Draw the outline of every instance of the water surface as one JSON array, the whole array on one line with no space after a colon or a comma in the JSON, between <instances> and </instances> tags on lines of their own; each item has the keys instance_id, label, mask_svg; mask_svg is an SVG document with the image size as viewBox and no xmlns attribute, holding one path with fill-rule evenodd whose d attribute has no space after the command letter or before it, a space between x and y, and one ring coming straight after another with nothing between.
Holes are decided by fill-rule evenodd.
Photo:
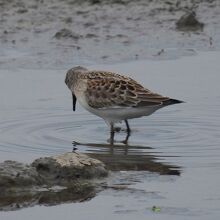
<instances>
[{"instance_id":1,"label":"water surface","mask_svg":"<svg viewBox=\"0 0 220 220\"><path fill-rule=\"evenodd\" d=\"M217 219L220 215L220 194L219 190L220 178L220 140L219 136L220 118L220 96L219 83L220 79L219 52L207 52L190 57L186 57L176 60L152 61L139 61L114 65L96 65L89 68L112 70L131 76L148 88L161 94L186 101L184 104L169 106L158 111L151 116L130 121L132 132L127 145L120 142L126 138L126 132L117 133L115 147L108 144L109 130L103 120L87 112L78 105L76 112L72 112L71 94L64 84L65 70L44 70L20 69L0 70L0 161L11 159L26 162L30 162L37 157L54 155L72 150L72 142L77 142L78 151L85 152L106 162L113 171L107 180L103 180L106 185L106 189L97 194L93 199L80 203L70 203L50 207L40 206L9 212L0 212L1 220L38 218L49 219L89 219L142 219L146 218L163 219ZM150 209L155 205L161 208L160 213L155 213ZM118 125L124 127L124 123Z\"/></svg>"}]
</instances>

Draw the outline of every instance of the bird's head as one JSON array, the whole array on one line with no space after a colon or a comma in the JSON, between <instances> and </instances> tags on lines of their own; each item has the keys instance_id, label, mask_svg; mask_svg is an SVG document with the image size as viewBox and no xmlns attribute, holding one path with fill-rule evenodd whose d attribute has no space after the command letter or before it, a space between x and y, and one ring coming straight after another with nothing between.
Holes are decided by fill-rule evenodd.
<instances>
[{"instance_id":1,"label":"bird's head","mask_svg":"<svg viewBox=\"0 0 220 220\"><path fill-rule=\"evenodd\" d=\"M85 73L83 72L89 71L86 68L79 66L75 67L74 67L68 70L66 74L65 82L68 87L72 92L73 90L74 86L78 79L80 74Z\"/></svg>"},{"instance_id":2,"label":"bird's head","mask_svg":"<svg viewBox=\"0 0 220 220\"><path fill-rule=\"evenodd\" d=\"M65 83L69 89L70 89L72 93L73 105L73 111L75 111L76 101L76 97L74 93L74 87L77 82L78 79L80 75L81 74L89 70L86 69L86 68L79 66L72 68L71 69L67 71L65 81Z\"/></svg>"}]
</instances>

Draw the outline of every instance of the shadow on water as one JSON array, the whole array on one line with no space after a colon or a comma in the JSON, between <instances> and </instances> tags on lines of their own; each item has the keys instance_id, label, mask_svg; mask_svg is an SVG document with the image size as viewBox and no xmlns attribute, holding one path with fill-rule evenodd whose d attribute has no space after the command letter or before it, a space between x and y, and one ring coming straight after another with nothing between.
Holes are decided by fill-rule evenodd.
<instances>
[{"instance_id":1,"label":"shadow on water","mask_svg":"<svg viewBox=\"0 0 220 220\"><path fill-rule=\"evenodd\" d=\"M87 154L91 157L95 158L101 161L106 164L107 168L112 171L144 171L155 172L161 175L180 175L180 167L159 162L160 156L158 152L156 157L153 152L152 153L153 148L148 146L132 145L127 142L131 134L127 134L125 139L122 141L115 141L114 138L107 140L107 143L80 143L73 140L73 149L75 149L79 146L83 146L87 147ZM152 151L150 152L147 151Z\"/></svg>"}]
</instances>

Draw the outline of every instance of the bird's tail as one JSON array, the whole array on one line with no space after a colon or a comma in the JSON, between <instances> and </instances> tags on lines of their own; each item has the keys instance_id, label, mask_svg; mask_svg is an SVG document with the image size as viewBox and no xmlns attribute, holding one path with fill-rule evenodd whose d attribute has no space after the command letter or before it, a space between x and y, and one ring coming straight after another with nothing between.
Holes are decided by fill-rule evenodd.
<instances>
[{"instance_id":1,"label":"bird's tail","mask_svg":"<svg viewBox=\"0 0 220 220\"><path fill-rule=\"evenodd\" d=\"M174 99L169 99L165 101L163 101L163 105L168 106L166 105L178 104L183 103L185 102L180 100Z\"/></svg>"}]
</instances>

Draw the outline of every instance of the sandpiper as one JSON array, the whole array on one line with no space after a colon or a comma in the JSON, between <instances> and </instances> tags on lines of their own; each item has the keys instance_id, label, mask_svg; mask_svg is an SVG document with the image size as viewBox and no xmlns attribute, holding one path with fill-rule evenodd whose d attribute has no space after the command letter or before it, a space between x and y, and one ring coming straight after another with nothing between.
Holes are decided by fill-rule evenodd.
<instances>
[{"instance_id":1,"label":"sandpiper","mask_svg":"<svg viewBox=\"0 0 220 220\"><path fill-rule=\"evenodd\" d=\"M182 101L163 96L153 92L145 88L140 84L131 78L113 72L90 70L80 66L69 69L64 80L66 84L71 91L73 104L73 111L75 111L76 99L88 111L104 119L106 123L110 126L112 132L114 132L114 123L124 121L126 125L127 131L130 134L130 129L128 119L137 118L150 115L159 109L166 106L184 102Z\"/></svg>"}]
</instances>

